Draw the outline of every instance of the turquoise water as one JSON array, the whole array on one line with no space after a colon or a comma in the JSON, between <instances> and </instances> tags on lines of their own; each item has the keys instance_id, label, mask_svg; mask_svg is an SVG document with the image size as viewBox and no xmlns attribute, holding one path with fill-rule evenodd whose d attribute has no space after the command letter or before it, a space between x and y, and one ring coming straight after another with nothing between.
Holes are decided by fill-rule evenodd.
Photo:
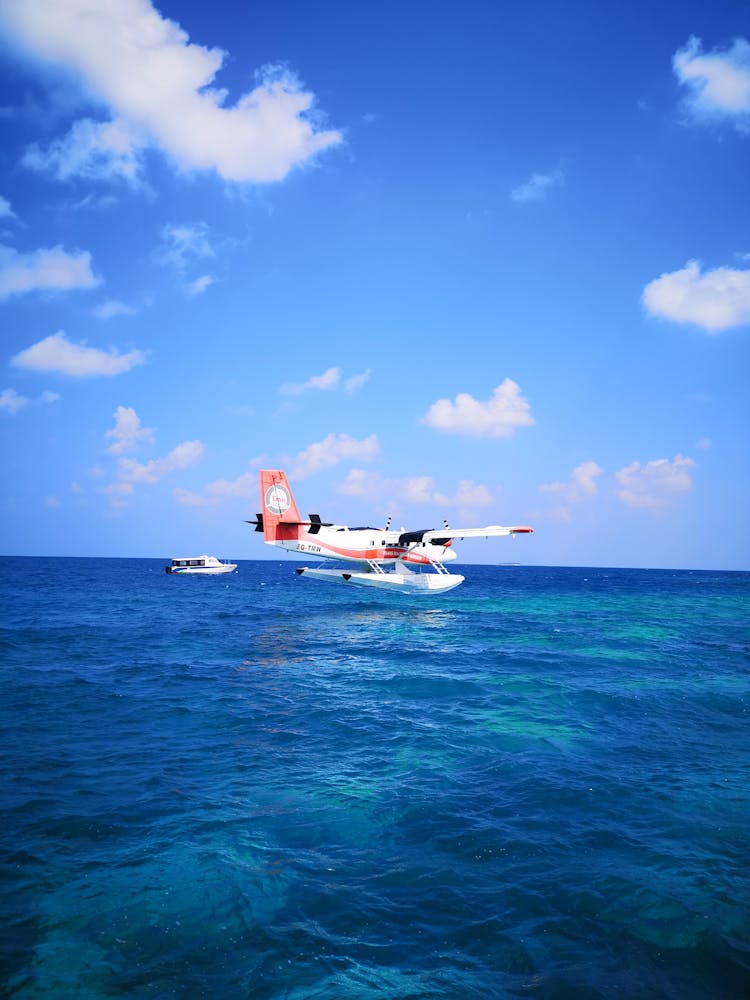
<instances>
[{"instance_id":1,"label":"turquoise water","mask_svg":"<svg viewBox=\"0 0 750 1000\"><path fill-rule=\"evenodd\" d=\"M166 576L163 560L6 559L2 585L0 911L0 994L20 998L174 997L353 998L607 997L746 998L750 992L750 574L465 566L466 584L445 595L424 599L353 590L297 578L293 562L240 562L238 574L208 579Z\"/></svg>"}]
</instances>

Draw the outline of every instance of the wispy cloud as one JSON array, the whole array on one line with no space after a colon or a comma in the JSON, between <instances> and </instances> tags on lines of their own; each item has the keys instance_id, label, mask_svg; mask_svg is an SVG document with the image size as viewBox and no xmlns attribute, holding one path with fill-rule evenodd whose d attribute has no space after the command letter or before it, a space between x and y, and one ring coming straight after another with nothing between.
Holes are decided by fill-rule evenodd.
<instances>
[{"instance_id":1,"label":"wispy cloud","mask_svg":"<svg viewBox=\"0 0 750 1000\"><path fill-rule=\"evenodd\" d=\"M187 290L189 295L196 296L205 292L209 287L215 283L215 277L209 274L205 274L192 281L188 286Z\"/></svg>"},{"instance_id":2,"label":"wispy cloud","mask_svg":"<svg viewBox=\"0 0 750 1000\"><path fill-rule=\"evenodd\" d=\"M178 503L189 506L207 506L217 504L224 500L237 498L248 499L254 499L258 498L259 481L257 472L246 472L233 479L218 479L208 483L202 492L189 491L184 489L178 488L172 492Z\"/></svg>"},{"instance_id":3,"label":"wispy cloud","mask_svg":"<svg viewBox=\"0 0 750 1000\"><path fill-rule=\"evenodd\" d=\"M373 434L366 438L358 440L345 434L330 434L321 441L313 443L298 453L290 462L290 479L304 479L323 469L331 468L346 460L363 461L371 461L378 456L380 449L378 438Z\"/></svg>"},{"instance_id":4,"label":"wispy cloud","mask_svg":"<svg viewBox=\"0 0 750 1000\"><path fill-rule=\"evenodd\" d=\"M642 300L649 313L680 323L690 323L698 325L710 333L716 333L737 326L750 323L750 270L744 270L721 267L701 273L700 263L690 260L683 269L662 275L648 284L644 290Z\"/></svg>"},{"instance_id":5,"label":"wispy cloud","mask_svg":"<svg viewBox=\"0 0 750 1000\"><path fill-rule=\"evenodd\" d=\"M617 496L622 503L630 507L647 509L657 512L669 505L677 495L690 491L692 487L691 471L696 465L693 459L678 454L673 460L661 459L650 461L643 465L636 460L615 474L618 485Z\"/></svg>"},{"instance_id":6,"label":"wispy cloud","mask_svg":"<svg viewBox=\"0 0 750 1000\"><path fill-rule=\"evenodd\" d=\"M60 398L58 393L48 391L44 391L34 400L20 394L13 387L0 391L0 411L14 415L24 408L34 403L38 404L49 405L55 402Z\"/></svg>"},{"instance_id":7,"label":"wispy cloud","mask_svg":"<svg viewBox=\"0 0 750 1000\"><path fill-rule=\"evenodd\" d=\"M429 427L444 432L465 434L476 437L506 438L511 436L517 428L534 424L528 401L522 396L520 386L510 378L506 379L494 389L491 398L486 401L479 401L467 393L459 393L453 402L447 399L440 399L432 405L422 420Z\"/></svg>"},{"instance_id":8,"label":"wispy cloud","mask_svg":"<svg viewBox=\"0 0 750 1000\"><path fill-rule=\"evenodd\" d=\"M701 39L691 36L685 46L678 50L673 57L673 70L678 80L688 92L684 104L689 120L698 123L720 120L730 120L741 132L750 132L750 45L745 38L737 38L725 51L717 50L707 53L703 52Z\"/></svg>"},{"instance_id":9,"label":"wispy cloud","mask_svg":"<svg viewBox=\"0 0 750 1000\"><path fill-rule=\"evenodd\" d=\"M281 386L280 392L286 395L298 395L310 389L319 390L329 390L335 388L339 383L341 375L341 369L337 367L330 367L322 374L313 376L303 383L286 383Z\"/></svg>"},{"instance_id":10,"label":"wispy cloud","mask_svg":"<svg viewBox=\"0 0 750 1000\"><path fill-rule=\"evenodd\" d=\"M164 226L161 232L161 245L157 253L160 262L173 266L181 273L189 266L200 260L215 256L215 250L210 238L210 230L207 224L203 222L178 224L170 223Z\"/></svg>"},{"instance_id":11,"label":"wispy cloud","mask_svg":"<svg viewBox=\"0 0 750 1000\"><path fill-rule=\"evenodd\" d=\"M540 201L546 199L550 190L564 185L565 178L563 173L559 168L547 174L534 173L528 181L513 189L510 193L511 200L518 202Z\"/></svg>"},{"instance_id":12,"label":"wispy cloud","mask_svg":"<svg viewBox=\"0 0 750 1000\"><path fill-rule=\"evenodd\" d=\"M123 354L114 349L107 351L72 343L67 340L64 331L59 331L22 351L11 359L11 363L17 367L39 372L56 373L77 377L86 377L109 376L121 374L145 362L147 356L143 351L136 350Z\"/></svg>"},{"instance_id":13,"label":"wispy cloud","mask_svg":"<svg viewBox=\"0 0 750 1000\"><path fill-rule=\"evenodd\" d=\"M135 483L156 484L165 476L176 471L181 471L193 465L202 458L205 449L203 443L197 440L180 443L166 456L141 463L129 458L120 458L119 463L119 481L127 483Z\"/></svg>"},{"instance_id":14,"label":"wispy cloud","mask_svg":"<svg viewBox=\"0 0 750 1000\"><path fill-rule=\"evenodd\" d=\"M433 477L427 475L399 478L383 478L378 473L357 468L351 470L339 487L339 492L348 496L361 496L369 499L386 500L393 509L400 508L405 503L467 509L488 506L495 502L493 495L486 485L476 483L471 480L460 480L455 491L451 494L438 489Z\"/></svg>"},{"instance_id":15,"label":"wispy cloud","mask_svg":"<svg viewBox=\"0 0 750 1000\"><path fill-rule=\"evenodd\" d=\"M562 521L569 521L572 515L571 510L572 506L596 495L598 491L597 478L604 472L595 461L586 461L573 469L567 482L552 482L543 484L539 488L540 492L553 495L559 502L559 506L554 509L553 516Z\"/></svg>"},{"instance_id":16,"label":"wispy cloud","mask_svg":"<svg viewBox=\"0 0 750 1000\"><path fill-rule=\"evenodd\" d=\"M109 300L92 309L92 313L97 319L107 320L118 316L129 315L134 315L136 311L133 307L127 305L117 300Z\"/></svg>"},{"instance_id":17,"label":"wispy cloud","mask_svg":"<svg viewBox=\"0 0 750 1000\"><path fill-rule=\"evenodd\" d=\"M91 255L87 250L68 253L61 247L43 248L23 254L8 246L0 245L0 299L15 295L38 291L61 291L92 288L100 283L91 270Z\"/></svg>"},{"instance_id":18,"label":"wispy cloud","mask_svg":"<svg viewBox=\"0 0 750 1000\"><path fill-rule=\"evenodd\" d=\"M371 369L369 368L359 374L354 375L346 379L344 384L347 392L352 393L362 388L368 381L371 375Z\"/></svg>"},{"instance_id":19,"label":"wispy cloud","mask_svg":"<svg viewBox=\"0 0 750 1000\"><path fill-rule=\"evenodd\" d=\"M27 149L22 158L23 165L40 173L48 173L62 181L77 177L93 180L107 180L119 178L135 186L139 181L141 172L140 149L144 139L123 120L101 122L90 119L82 119L75 123L65 136L52 141L47 148L35 143Z\"/></svg>"},{"instance_id":20,"label":"wispy cloud","mask_svg":"<svg viewBox=\"0 0 750 1000\"><path fill-rule=\"evenodd\" d=\"M222 50L191 43L179 24L165 18L146 0L109 0L105 5L83 0L26 0L22 3L3 3L4 33L33 57L65 66L79 75L87 91L110 108L111 122L78 121L66 138L30 154L38 166L66 175L134 177L139 169L138 159L149 144L160 149L183 171L215 171L227 181L256 183L282 180L293 168L343 141L340 132L322 129L314 108L315 98L289 70L266 66L258 75L256 86L233 106L226 106L226 92L212 84L227 55Z\"/></svg>"},{"instance_id":21,"label":"wispy cloud","mask_svg":"<svg viewBox=\"0 0 750 1000\"><path fill-rule=\"evenodd\" d=\"M8 199L0 195L0 219L16 218L16 216Z\"/></svg>"}]
</instances>

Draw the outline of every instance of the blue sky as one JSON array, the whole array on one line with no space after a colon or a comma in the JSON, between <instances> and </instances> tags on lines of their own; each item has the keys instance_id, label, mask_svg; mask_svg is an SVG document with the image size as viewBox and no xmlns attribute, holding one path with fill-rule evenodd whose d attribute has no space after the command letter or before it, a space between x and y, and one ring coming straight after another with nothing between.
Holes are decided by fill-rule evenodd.
<instances>
[{"instance_id":1,"label":"blue sky","mask_svg":"<svg viewBox=\"0 0 750 1000\"><path fill-rule=\"evenodd\" d=\"M0 418L4 460L0 548L5 554L167 557L202 552L235 558L276 558L242 522L258 510L258 468L285 468L301 510L349 524L439 525L532 524L533 537L457 545L464 562L737 569L750 567L748 442L750 353L750 8L748 2L632 4L530 2L257 4L75 0L0 0L0 308L2 343Z\"/></svg>"}]
</instances>

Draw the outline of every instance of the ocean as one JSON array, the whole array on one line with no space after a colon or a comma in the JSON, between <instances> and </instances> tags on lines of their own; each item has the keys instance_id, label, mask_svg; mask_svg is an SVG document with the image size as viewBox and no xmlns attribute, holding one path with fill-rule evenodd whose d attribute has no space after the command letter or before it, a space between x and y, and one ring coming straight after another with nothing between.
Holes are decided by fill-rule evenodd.
<instances>
[{"instance_id":1,"label":"ocean","mask_svg":"<svg viewBox=\"0 0 750 1000\"><path fill-rule=\"evenodd\" d=\"M291 559L240 562L237 574L211 578L166 576L165 560L5 558L2 579L0 725L0 996L23 998L210 998L408 1000L455 998L743 998L750 992L750 573L466 565L464 586L433 598L393 595L300 579Z\"/></svg>"}]
</instances>

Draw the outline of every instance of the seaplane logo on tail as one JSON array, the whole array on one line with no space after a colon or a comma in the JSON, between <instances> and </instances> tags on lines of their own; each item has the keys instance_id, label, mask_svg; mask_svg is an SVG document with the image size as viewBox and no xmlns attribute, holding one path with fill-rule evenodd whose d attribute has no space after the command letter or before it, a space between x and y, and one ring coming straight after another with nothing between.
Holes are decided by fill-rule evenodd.
<instances>
[{"instance_id":1,"label":"seaplane logo on tail","mask_svg":"<svg viewBox=\"0 0 750 1000\"><path fill-rule=\"evenodd\" d=\"M284 486L277 484L273 484L266 489L265 494L265 507L272 513L278 515L282 515L290 508L291 504L290 496Z\"/></svg>"},{"instance_id":2,"label":"seaplane logo on tail","mask_svg":"<svg viewBox=\"0 0 750 1000\"><path fill-rule=\"evenodd\" d=\"M412 531L391 530L389 517L385 527L352 527L322 521L319 514L309 514L305 520L300 515L285 473L281 470L261 470L260 475L260 496L265 512L252 521L256 531L262 531L265 543L319 558L334 560L351 565L337 568L297 568L297 574L321 580L414 593L442 592L452 589L464 581L463 575L450 573L443 564L456 559L453 539L499 537L533 533L532 527L494 525L478 528L450 528L445 520L443 528Z\"/></svg>"}]
</instances>

